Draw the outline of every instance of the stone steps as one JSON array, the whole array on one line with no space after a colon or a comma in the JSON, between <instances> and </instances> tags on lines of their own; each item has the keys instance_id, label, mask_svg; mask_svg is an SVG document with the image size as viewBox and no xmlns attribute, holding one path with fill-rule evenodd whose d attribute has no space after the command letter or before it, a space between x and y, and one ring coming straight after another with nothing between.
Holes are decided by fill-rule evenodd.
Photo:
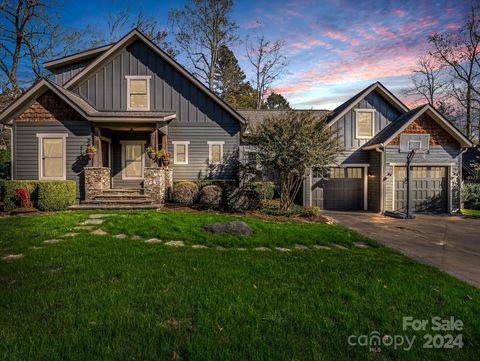
<instances>
[{"instance_id":1,"label":"stone steps","mask_svg":"<svg viewBox=\"0 0 480 361\"><path fill-rule=\"evenodd\" d=\"M147 196L143 194L138 194L130 193L132 194L126 193L127 194L113 193L102 193L104 194L95 197L94 199L97 200L123 200L127 199L132 200L148 200Z\"/></svg>"},{"instance_id":2,"label":"stone steps","mask_svg":"<svg viewBox=\"0 0 480 361\"><path fill-rule=\"evenodd\" d=\"M103 203L97 204L88 204L82 203L80 204L69 207L69 209L74 210L102 210L100 209L108 210L106 209L113 210L136 209L158 209L164 206L160 204L149 203L151 204L121 204L115 203L107 204Z\"/></svg>"},{"instance_id":3,"label":"stone steps","mask_svg":"<svg viewBox=\"0 0 480 361\"><path fill-rule=\"evenodd\" d=\"M113 188L105 191L100 195L94 197L94 199L82 201L79 206L75 206L71 209L156 209L161 207L161 204L157 204L145 194L143 189L127 189Z\"/></svg>"},{"instance_id":4,"label":"stone steps","mask_svg":"<svg viewBox=\"0 0 480 361\"><path fill-rule=\"evenodd\" d=\"M82 204L133 204L151 204L153 201L145 197L141 199L118 198L110 199L100 199L96 198L92 200L83 201Z\"/></svg>"},{"instance_id":5,"label":"stone steps","mask_svg":"<svg viewBox=\"0 0 480 361\"><path fill-rule=\"evenodd\" d=\"M144 191L142 188L134 189L128 189L115 188L111 189L103 191L103 195L108 195L112 194L119 195L144 195Z\"/></svg>"}]
</instances>

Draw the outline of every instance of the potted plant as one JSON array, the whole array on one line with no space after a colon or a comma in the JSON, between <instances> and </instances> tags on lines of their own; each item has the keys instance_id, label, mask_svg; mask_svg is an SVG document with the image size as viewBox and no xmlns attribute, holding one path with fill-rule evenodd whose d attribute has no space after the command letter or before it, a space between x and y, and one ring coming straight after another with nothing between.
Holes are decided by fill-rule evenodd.
<instances>
[{"instance_id":1,"label":"potted plant","mask_svg":"<svg viewBox=\"0 0 480 361\"><path fill-rule=\"evenodd\" d=\"M85 150L89 160L92 160L94 157L97 151L96 147L91 145L88 145Z\"/></svg>"},{"instance_id":2,"label":"potted plant","mask_svg":"<svg viewBox=\"0 0 480 361\"><path fill-rule=\"evenodd\" d=\"M157 153L156 153L154 148L152 146L148 146L146 149L146 153L147 153L150 159L155 160L155 159L157 155Z\"/></svg>"},{"instance_id":3,"label":"potted plant","mask_svg":"<svg viewBox=\"0 0 480 361\"><path fill-rule=\"evenodd\" d=\"M157 152L157 159L162 162L161 163L164 168L168 168L169 164L170 160L169 162L170 154L164 149L162 149Z\"/></svg>"}]
</instances>

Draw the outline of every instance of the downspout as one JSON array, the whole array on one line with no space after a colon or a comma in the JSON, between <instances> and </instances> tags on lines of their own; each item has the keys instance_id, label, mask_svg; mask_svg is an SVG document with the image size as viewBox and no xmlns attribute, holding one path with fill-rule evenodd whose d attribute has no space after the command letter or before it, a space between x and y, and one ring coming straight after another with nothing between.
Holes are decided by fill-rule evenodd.
<instances>
[{"instance_id":1,"label":"downspout","mask_svg":"<svg viewBox=\"0 0 480 361\"><path fill-rule=\"evenodd\" d=\"M381 166L380 183L381 181L380 188L380 213L383 214L384 212L384 188L385 184L384 179L384 175L385 163L384 165L385 158L383 149L382 149L378 147L374 149L376 150L374 151L381 153Z\"/></svg>"}]
</instances>

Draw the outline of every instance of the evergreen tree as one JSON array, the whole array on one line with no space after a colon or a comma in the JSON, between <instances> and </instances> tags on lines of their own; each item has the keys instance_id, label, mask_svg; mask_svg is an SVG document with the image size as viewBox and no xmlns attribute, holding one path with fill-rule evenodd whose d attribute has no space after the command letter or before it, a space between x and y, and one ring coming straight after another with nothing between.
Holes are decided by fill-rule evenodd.
<instances>
[{"instance_id":1,"label":"evergreen tree","mask_svg":"<svg viewBox=\"0 0 480 361\"><path fill-rule=\"evenodd\" d=\"M268 97L266 101L266 105L267 109L272 109L272 110L276 109L280 110L291 109L289 103L283 95L278 93L272 92Z\"/></svg>"}]
</instances>

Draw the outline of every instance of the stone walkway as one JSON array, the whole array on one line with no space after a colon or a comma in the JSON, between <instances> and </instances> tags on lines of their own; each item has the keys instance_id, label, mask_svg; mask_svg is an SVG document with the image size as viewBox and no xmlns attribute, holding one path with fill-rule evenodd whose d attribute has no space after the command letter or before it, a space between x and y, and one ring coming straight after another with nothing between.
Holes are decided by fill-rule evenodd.
<instances>
[{"instance_id":1,"label":"stone walkway","mask_svg":"<svg viewBox=\"0 0 480 361\"><path fill-rule=\"evenodd\" d=\"M46 245L55 244L65 242L70 238L89 232L91 234L97 236L111 236L117 239L128 239L136 241L142 241L148 244L162 244L166 246L178 248L187 247L194 249L208 249L220 251L245 251L250 250L260 252L265 252L274 251L286 253L293 251L299 251L299 252L315 250L330 250L334 248L338 250L348 250L349 248L339 244L331 243L331 247L319 244L315 244L310 246L296 244L292 247L273 247L273 248L262 246L251 248L233 247L227 248L220 246L214 246L210 247L202 244L194 244L190 246L186 245L182 240L171 240L163 241L157 238L152 238L144 240L141 236L137 235L129 236L123 233L111 235L99 227L103 224L106 217L114 216L116 214L91 214L89 218L73 228L74 232L68 232L57 239L49 239L42 242ZM24 258L25 254L9 254L0 259L4 261L10 261ZM371 248L370 246L362 242L355 242L352 248ZM44 247L34 246L29 248L35 250L46 248Z\"/></svg>"}]
</instances>

